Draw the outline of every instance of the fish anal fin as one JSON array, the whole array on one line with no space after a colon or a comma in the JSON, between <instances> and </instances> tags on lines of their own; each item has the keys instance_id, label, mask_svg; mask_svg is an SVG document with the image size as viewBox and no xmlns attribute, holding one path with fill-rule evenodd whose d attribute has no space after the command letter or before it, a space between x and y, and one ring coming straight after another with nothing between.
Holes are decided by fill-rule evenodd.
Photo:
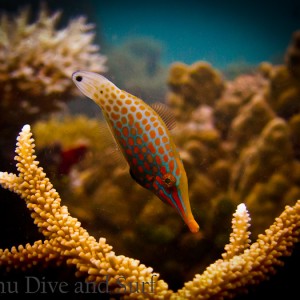
<instances>
[{"instance_id":1,"label":"fish anal fin","mask_svg":"<svg viewBox=\"0 0 300 300\"><path fill-rule=\"evenodd\" d=\"M168 129L171 130L175 128L176 126L176 122L175 117L173 113L169 107L162 103L159 102L151 104L151 108L159 115L164 122Z\"/></svg>"}]
</instances>

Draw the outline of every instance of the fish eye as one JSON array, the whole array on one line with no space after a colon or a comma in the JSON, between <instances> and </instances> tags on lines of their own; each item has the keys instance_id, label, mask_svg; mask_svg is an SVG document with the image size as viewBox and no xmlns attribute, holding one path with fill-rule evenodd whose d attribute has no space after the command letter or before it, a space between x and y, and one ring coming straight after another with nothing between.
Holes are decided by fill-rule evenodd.
<instances>
[{"instance_id":1,"label":"fish eye","mask_svg":"<svg viewBox=\"0 0 300 300\"><path fill-rule=\"evenodd\" d=\"M163 175L162 179L163 181L163 185L164 183L165 187L169 188L173 187L176 183L176 178L170 173L166 173L168 174Z\"/></svg>"},{"instance_id":2,"label":"fish eye","mask_svg":"<svg viewBox=\"0 0 300 300\"><path fill-rule=\"evenodd\" d=\"M79 75L75 77L75 80L79 82L83 81L82 80L82 76Z\"/></svg>"}]
</instances>

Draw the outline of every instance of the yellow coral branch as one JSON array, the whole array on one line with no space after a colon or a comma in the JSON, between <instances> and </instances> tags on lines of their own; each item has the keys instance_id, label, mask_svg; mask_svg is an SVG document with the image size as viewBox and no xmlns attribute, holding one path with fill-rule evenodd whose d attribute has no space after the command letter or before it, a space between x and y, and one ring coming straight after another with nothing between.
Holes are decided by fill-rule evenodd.
<instances>
[{"instance_id":1,"label":"yellow coral branch","mask_svg":"<svg viewBox=\"0 0 300 300\"><path fill-rule=\"evenodd\" d=\"M52 260L56 260L55 261L58 266L63 260L63 258L58 251L55 251L56 247L59 245L57 240L45 240L43 243L40 239L32 245L28 244L24 245L26 246L20 245L17 247L12 247L11 250L5 249L0 249L0 265L6 265L6 271L8 272L12 269L18 267L23 271L36 265L39 263L47 267L47 263Z\"/></svg>"},{"instance_id":2,"label":"yellow coral branch","mask_svg":"<svg viewBox=\"0 0 300 300\"><path fill-rule=\"evenodd\" d=\"M67 207L60 205L61 200L56 190L55 190L41 167L38 167L39 162L35 160L34 149L35 145L29 125L25 125L22 130L17 140L16 158L19 176L14 175L2 172L0 175L0 181L1 185L19 194L26 202L28 209L32 211L31 215L39 229L50 242L42 244L38 242L30 248L26 247L27 251L21 246L18 247L18 252L15 247L10 251L6 250L2 250L1 263L10 265L13 261L16 267L27 267L23 262L29 255L38 256L41 251L40 260L46 260L62 257L68 265L75 265L77 269L76 276L85 276L88 281L99 283L106 280L107 276L109 276L110 291L116 293L121 292L126 293L126 290L120 290L118 278L125 278L128 285L131 282L151 282L153 275L157 281L159 274L152 272L152 268L148 268L137 260L120 255L116 256L111 247L103 238L97 242L94 237L90 236L77 219L70 216ZM154 286L146 285L144 292L153 292L162 295L166 295L170 293L167 289L167 284L160 280ZM31 261L27 265L32 266Z\"/></svg>"},{"instance_id":3,"label":"yellow coral branch","mask_svg":"<svg viewBox=\"0 0 300 300\"><path fill-rule=\"evenodd\" d=\"M74 265L77 269L76 275L85 277L87 281L98 283L108 280L110 292L122 294L124 298L163 299L226 299L246 290L248 285L255 284L267 279L269 275L275 272L275 267L283 264L280 258L291 254L294 243L299 242L300 230L300 200L292 207L287 206L284 211L264 234L259 235L258 240L250 246L248 227L250 218L244 204L239 205L232 221L233 232L230 238L230 243L225 247L226 253L223 254L223 258L210 265L201 275L197 274L192 281L185 283L184 287L176 292L168 291L168 285L163 280L159 280L159 274L142 264L138 260L115 254L103 237L98 241L83 228L78 220L70 215L66 206L61 206L61 199L37 161L34 152L34 140L29 125L25 125L19 135L17 144L15 161L16 159L19 175L0 172L0 183L3 187L19 194L26 202L36 225L46 238L45 242L37 241L32 245L19 246L8 249L0 249L0 266L5 266L8 272L12 267L24 270L40 263L47 267L49 261L54 261L58 264ZM144 283L142 294L131 292L119 283L121 279L123 284L129 285L134 282Z\"/></svg>"},{"instance_id":4,"label":"yellow coral branch","mask_svg":"<svg viewBox=\"0 0 300 300\"><path fill-rule=\"evenodd\" d=\"M277 218L272 226L264 234L259 235L258 240L250 248L245 250L242 254L233 256L228 260L218 260L207 268L202 275L196 275L195 279L185 284L184 288L177 293L185 299L211 299L209 298L218 299L230 298L238 292L245 291L246 284L257 284L263 280L267 280L269 275L274 273L276 266L284 265L280 258L283 256L287 256L291 254L293 245L299 241L300 211L300 201L299 199L294 207L287 206L282 214Z\"/></svg>"},{"instance_id":5,"label":"yellow coral branch","mask_svg":"<svg viewBox=\"0 0 300 300\"><path fill-rule=\"evenodd\" d=\"M223 259L226 260L230 259L236 255L242 254L250 245L250 233L248 229L250 225L250 217L245 204L242 203L238 205L236 212L233 214L232 225L232 232L230 236L230 243L225 246L225 251L222 255Z\"/></svg>"}]
</instances>

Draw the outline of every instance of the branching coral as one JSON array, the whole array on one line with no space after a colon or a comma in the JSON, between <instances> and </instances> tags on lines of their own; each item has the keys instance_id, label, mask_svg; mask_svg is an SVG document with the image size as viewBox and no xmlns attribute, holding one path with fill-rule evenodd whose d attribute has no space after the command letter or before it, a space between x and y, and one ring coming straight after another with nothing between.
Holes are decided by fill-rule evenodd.
<instances>
[{"instance_id":1,"label":"branching coral","mask_svg":"<svg viewBox=\"0 0 300 300\"><path fill-rule=\"evenodd\" d=\"M32 266L41 260L46 264L49 260L60 258L59 263L62 259L69 265L76 265L78 276L84 274L88 281L92 281L98 283L105 280L107 275L110 276L109 283L111 287L111 292L120 292L117 282L118 278L126 278L128 284L135 281L142 282L151 282L152 269L146 267L135 260L122 256L116 256L111 247L102 238L98 242L83 228L76 218L71 217L66 206L60 206L61 200L57 192L53 187L43 170L35 159L34 150L34 140L31 138L30 125L25 125L18 139L18 147L16 151L17 155L16 157L19 176L14 174L0 173L0 181L3 187L7 188L19 194L26 202L28 209L32 211L31 215L40 232L45 236L46 242L37 241L34 245L19 246L18 249L14 248L10 251L6 250L1 250L1 264L8 264L8 271L11 265L18 266L24 269ZM167 293L166 288L166 284L158 280L155 290L163 295Z\"/></svg>"},{"instance_id":2,"label":"branching coral","mask_svg":"<svg viewBox=\"0 0 300 300\"><path fill-rule=\"evenodd\" d=\"M242 246L234 247L230 246L226 247L227 253L223 256L225 260L218 260L207 268L202 275L196 275L194 280L185 284L185 288L178 292L183 298L196 299L211 299L209 298L217 299L232 298L237 292L237 290L245 291L245 283L256 284L268 278L270 274L274 274L275 270L275 266L282 265L281 256L291 255L292 245L299 241L300 201L298 201L294 207L286 207L285 211L280 215L269 229L267 229L264 235L259 235L258 240L248 248L247 245L249 241L245 237L247 225L248 217L243 207L238 207L233 224L232 244L239 240L246 249L239 254Z\"/></svg>"},{"instance_id":3,"label":"branching coral","mask_svg":"<svg viewBox=\"0 0 300 300\"><path fill-rule=\"evenodd\" d=\"M59 265L63 263L69 266L76 266L77 270L76 275L85 277L87 281L98 284L108 279L110 293L117 293L129 299L196 299L221 299L230 298L238 293L247 291L247 285L257 284L276 271L275 267L282 264L281 258L291 254L294 244L299 241L300 213L300 200L292 207L287 206L284 211L264 234L259 235L257 242L250 245L248 228L250 219L244 204L239 205L232 221L233 231L230 240L230 244L226 246L223 258L218 260L207 268L202 275L197 274L193 281L187 282L183 288L175 293L168 289L168 285L162 280L158 280L160 274L154 273L152 269L131 258L115 254L104 238L100 238L99 242L84 229L78 220L70 215L66 206L62 206L60 196L54 188L36 159L34 148L35 147L29 125L25 125L17 139L16 158L19 175L5 172L0 172L0 185L18 194L25 200L34 222L45 237L45 241L37 241L32 245L18 246L11 249L0 249L0 265L10 271L12 267L25 270L41 262L45 268L50 261L56 261ZM141 283L144 290L134 291L125 288L136 282ZM153 277L156 279L154 284Z\"/></svg>"},{"instance_id":4,"label":"branching coral","mask_svg":"<svg viewBox=\"0 0 300 300\"><path fill-rule=\"evenodd\" d=\"M16 18L3 13L0 18L0 108L2 113L0 128L9 128L11 135L13 125L18 128L25 122L34 122L43 113L47 113L60 109L62 104L70 100L77 91L74 87L70 78L74 70L85 69L97 72L104 72L106 69L105 62L107 58L99 53L99 47L92 43L95 35L92 24L87 24L85 17L79 17L70 21L67 27L60 29L56 28L62 12L57 12L51 15L42 7L36 21L30 24L29 9L24 9Z\"/></svg>"},{"instance_id":5,"label":"branching coral","mask_svg":"<svg viewBox=\"0 0 300 300\"><path fill-rule=\"evenodd\" d=\"M250 232L247 230L250 226L250 216L248 212L244 203L238 205L236 212L233 214L232 225L233 230L230 236L230 243L225 246L226 253L225 251L222 255L224 260L228 260L234 257L234 256L242 254L244 250L248 248L250 244Z\"/></svg>"}]
</instances>

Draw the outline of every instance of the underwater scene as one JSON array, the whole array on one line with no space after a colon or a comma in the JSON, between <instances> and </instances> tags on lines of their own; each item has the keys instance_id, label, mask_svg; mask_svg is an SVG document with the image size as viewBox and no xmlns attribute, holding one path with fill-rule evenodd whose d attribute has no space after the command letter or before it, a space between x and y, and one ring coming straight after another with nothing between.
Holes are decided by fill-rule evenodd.
<instances>
[{"instance_id":1,"label":"underwater scene","mask_svg":"<svg viewBox=\"0 0 300 300\"><path fill-rule=\"evenodd\" d=\"M52 297L64 295L72 299L297 299L299 294L300 238L300 2L295 0L277 1L178 1L142 1L0 0L0 284L0 297Z\"/></svg>"}]
</instances>

